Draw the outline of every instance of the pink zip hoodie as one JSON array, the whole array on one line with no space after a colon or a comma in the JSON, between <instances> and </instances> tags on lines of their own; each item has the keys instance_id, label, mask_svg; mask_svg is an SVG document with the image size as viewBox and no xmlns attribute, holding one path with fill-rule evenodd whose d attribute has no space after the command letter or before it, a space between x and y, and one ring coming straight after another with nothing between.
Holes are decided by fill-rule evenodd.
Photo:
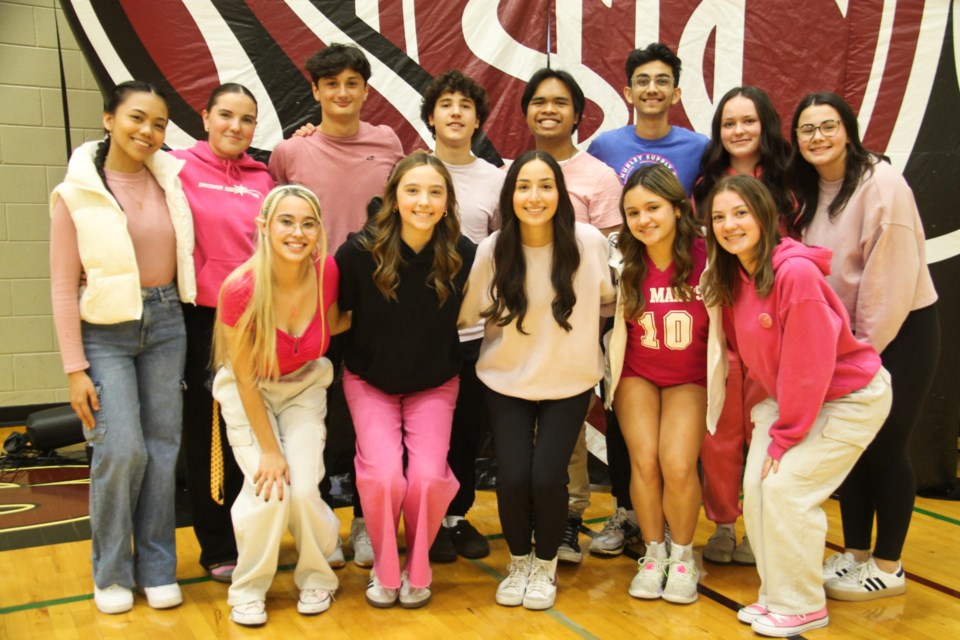
<instances>
[{"instance_id":1,"label":"pink zip hoodie","mask_svg":"<svg viewBox=\"0 0 960 640\"><path fill-rule=\"evenodd\" d=\"M867 385L881 368L880 356L868 343L859 341L852 335L845 306L824 279L830 272L831 251L820 247L808 247L791 239L783 239L774 251L773 260L775 279L773 288L767 298L759 298L751 280L744 274L737 288L733 309L724 308L724 329L732 348L739 353L750 374L779 405L779 417L770 430L772 441L768 449L771 458L779 460L785 452L805 437L825 402L840 398Z\"/></svg>"},{"instance_id":2,"label":"pink zip hoodie","mask_svg":"<svg viewBox=\"0 0 960 640\"><path fill-rule=\"evenodd\" d=\"M223 159L215 155L206 141L199 141L192 148L170 151L171 155L187 161L179 176L193 214L196 241L194 257L197 280L197 305L216 308L220 288L226 276L253 254L255 236L255 222L264 198L275 184L265 165L244 153L239 159Z\"/></svg>"}]
</instances>

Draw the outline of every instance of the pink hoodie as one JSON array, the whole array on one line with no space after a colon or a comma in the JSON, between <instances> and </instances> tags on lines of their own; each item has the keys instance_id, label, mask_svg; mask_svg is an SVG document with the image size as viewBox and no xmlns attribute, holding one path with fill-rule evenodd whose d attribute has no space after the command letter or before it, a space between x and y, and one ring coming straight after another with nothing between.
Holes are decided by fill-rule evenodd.
<instances>
[{"instance_id":1,"label":"pink hoodie","mask_svg":"<svg viewBox=\"0 0 960 640\"><path fill-rule=\"evenodd\" d=\"M170 151L171 155L187 161L179 176L193 214L196 243L194 253L197 282L197 305L216 308L220 288L226 276L253 254L255 235L255 221L265 196L274 186L274 182L264 164L244 154L238 159L222 159L214 154L206 141L199 141L192 148Z\"/></svg>"},{"instance_id":2,"label":"pink hoodie","mask_svg":"<svg viewBox=\"0 0 960 640\"><path fill-rule=\"evenodd\" d=\"M867 385L881 368L880 356L868 343L858 341L851 332L848 315L842 302L824 279L830 272L831 251L820 247L809 247L790 239L783 239L773 253L774 287L766 298L759 298L751 280L745 275L738 285L733 308L724 308L724 329L732 348L737 351L747 368L749 377L757 382L779 405L779 417L770 430L772 441L768 449L771 458L779 460L785 452L805 437L825 402L840 398Z\"/></svg>"}]
</instances>

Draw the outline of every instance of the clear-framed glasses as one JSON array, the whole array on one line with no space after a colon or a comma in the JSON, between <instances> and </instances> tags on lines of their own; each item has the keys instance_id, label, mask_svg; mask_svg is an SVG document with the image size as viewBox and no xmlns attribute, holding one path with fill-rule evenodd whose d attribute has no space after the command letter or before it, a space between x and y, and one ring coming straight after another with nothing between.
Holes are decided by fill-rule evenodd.
<instances>
[{"instance_id":1,"label":"clear-framed glasses","mask_svg":"<svg viewBox=\"0 0 960 640\"><path fill-rule=\"evenodd\" d=\"M652 78L646 75L639 75L633 79L634 86L638 88L645 88L653 84L659 89L666 89L673 85L673 81L672 77L662 75Z\"/></svg>"},{"instance_id":2,"label":"clear-framed glasses","mask_svg":"<svg viewBox=\"0 0 960 640\"><path fill-rule=\"evenodd\" d=\"M304 235L310 236L314 236L318 234L320 230L320 222L314 218L306 218L298 223L293 217L281 215L276 218L276 222L285 233L293 233L298 227Z\"/></svg>"},{"instance_id":3,"label":"clear-framed glasses","mask_svg":"<svg viewBox=\"0 0 960 640\"><path fill-rule=\"evenodd\" d=\"M842 123L841 121L831 119L823 121L819 125L807 124L801 126L796 129L799 138L805 140L813 139L818 129L822 135L827 138L833 137L838 131Z\"/></svg>"}]
</instances>

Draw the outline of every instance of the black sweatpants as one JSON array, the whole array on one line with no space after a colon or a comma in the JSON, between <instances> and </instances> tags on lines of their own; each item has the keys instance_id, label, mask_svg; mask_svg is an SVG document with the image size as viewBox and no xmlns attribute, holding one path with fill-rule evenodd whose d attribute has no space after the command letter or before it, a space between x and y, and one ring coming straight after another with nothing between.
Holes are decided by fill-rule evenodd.
<instances>
[{"instance_id":1,"label":"black sweatpants","mask_svg":"<svg viewBox=\"0 0 960 640\"><path fill-rule=\"evenodd\" d=\"M465 516L475 501L475 463L480 442L489 427L484 397L485 388L476 375L476 367L482 338L470 341L461 343L463 361L460 377L460 385L453 417L448 463L460 485L457 493L447 509L447 515Z\"/></svg>"},{"instance_id":2,"label":"black sweatpants","mask_svg":"<svg viewBox=\"0 0 960 640\"><path fill-rule=\"evenodd\" d=\"M188 493L194 530L200 546L200 564L206 568L219 563L237 561L237 550L230 510L242 486L243 477L227 440L224 421L220 419L220 430L224 477L224 505L219 505L211 498L210 481L213 400L210 389L212 373L209 367L216 309L190 304L182 304L187 337L187 350L184 377L186 385L183 400L183 420L182 443L186 455Z\"/></svg>"}]
</instances>

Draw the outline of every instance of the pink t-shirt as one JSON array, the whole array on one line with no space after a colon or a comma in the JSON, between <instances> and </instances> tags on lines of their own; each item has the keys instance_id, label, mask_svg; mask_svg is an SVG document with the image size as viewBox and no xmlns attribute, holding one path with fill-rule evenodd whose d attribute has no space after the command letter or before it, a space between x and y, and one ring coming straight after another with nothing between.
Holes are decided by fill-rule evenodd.
<instances>
[{"instance_id":1,"label":"pink t-shirt","mask_svg":"<svg viewBox=\"0 0 960 640\"><path fill-rule=\"evenodd\" d=\"M699 281L706 264L705 240L697 238L691 248L691 255L694 261L694 267L687 281L695 290L694 299L685 302L675 296L670 284L675 268L672 263L665 271L659 271L650 259L646 256L648 273L641 288L646 303L638 321L627 320L627 344L622 377L635 376L642 377L661 387L692 383L706 386L706 357L709 322L707 312L699 292Z\"/></svg>"},{"instance_id":2,"label":"pink t-shirt","mask_svg":"<svg viewBox=\"0 0 960 640\"><path fill-rule=\"evenodd\" d=\"M269 169L277 184L298 184L308 187L317 195L321 204L323 223L327 234L328 252L332 255L345 241L349 233L359 231L365 223L367 202L375 196L382 196L385 184L394 165L404 154L398 137L390 127L361 122L357 135L340 138L331 136L318 130L309 136L290 138L279 143L271 154Z\"/></svg>"},{"instance_id":3,"label":"pink t-shirt","mask_svg":"<svg viewBox=\"0 0 960 640\"><path fill-rule=\"evenodd\" d=\"M280 375L292 373L307 363L317 359L325 353L329 345L330 333L327 312L336 300L338 295L339 272L333 256L327 256L323 263L316 263L317 276L320 287L320 304L312 320L301 336L293 336L279 329L276 330L277 356ZM247 272L243 276L224 285L220 305L220 320L230 326L235 326L248 305L253 289L252 272Z\"/></svg>"},{"instance_id":4,"label":"pink t-shirt","mask_svg":"<svg viewBox=\"0 0 960 640\"><path fill-rule=\"evenodd\" d=\"M176 275L176 238L163 190L149 171L145 168L133 174L105 170L107 184L125 213L127 229L134 247L141 287L156 287L172 283ZM89 364L85 357L81 336L80 310L78 301L81 276L83 270L75 225L64 200L60 197L54 207L51 220L50 260L53 315L65 373L87 370Z\"/></svg>"},{"instance_id":5,"label":"pink t-shirt","mask_svg":"<svg viewBox=\"0 0 960 640\"><path fill-rule=\"evenodd\" d=\"M619 209L619 201L622 190L622 186L615 172L606 164L585 152L579 152L567 160L559 162L562 170L567 189L574 207L576 220L591 225L601 230L622 225Z\"/></svg>"}]
</instances>

